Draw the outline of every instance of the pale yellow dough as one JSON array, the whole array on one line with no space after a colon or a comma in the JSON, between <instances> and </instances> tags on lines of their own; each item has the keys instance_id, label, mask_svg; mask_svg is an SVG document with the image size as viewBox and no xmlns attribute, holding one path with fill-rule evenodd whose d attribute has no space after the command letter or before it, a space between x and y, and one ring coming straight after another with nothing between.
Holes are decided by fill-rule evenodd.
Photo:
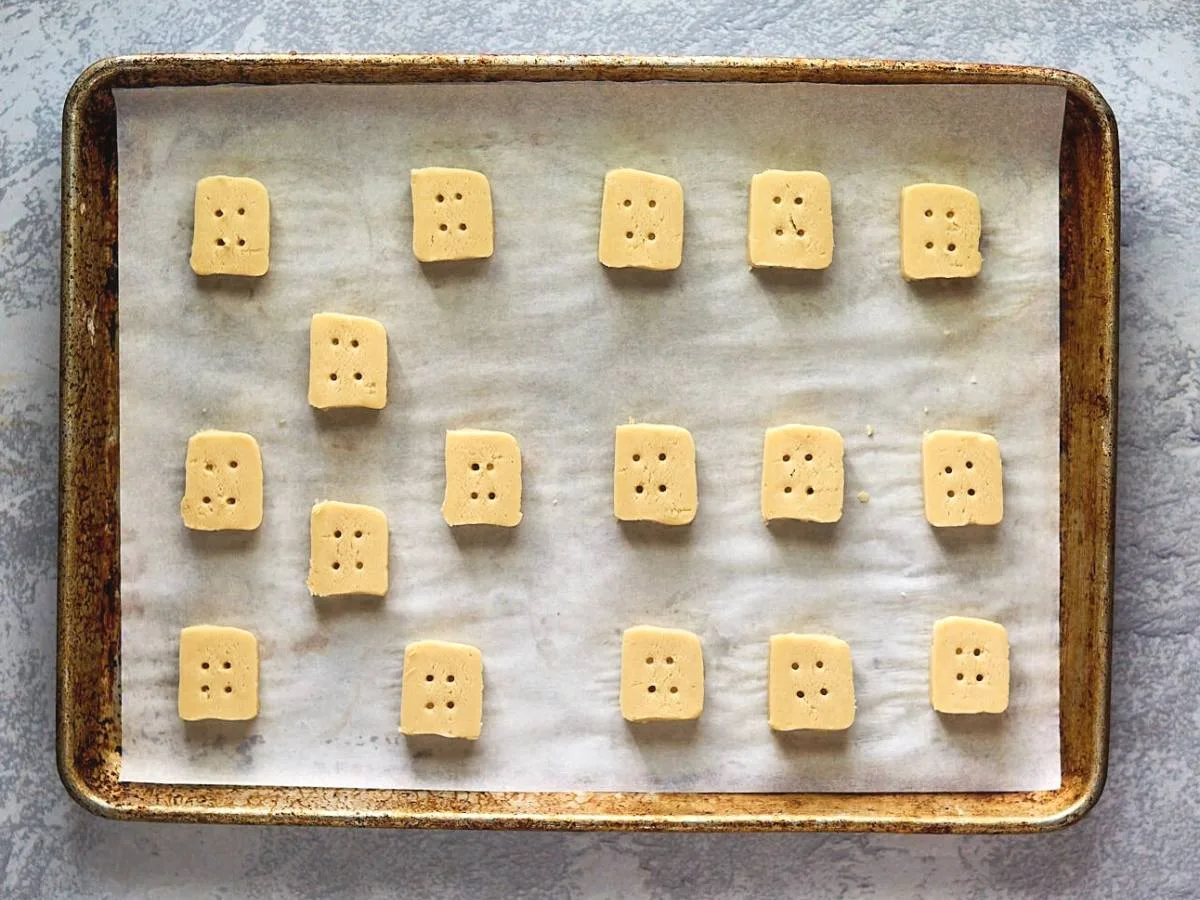
<instances>
[{"instance_id":1,"label":"pale yellow dough","mask_svg":"<svg viewBox=\"0 0 1200 900\"><path fill-rule=\"evenodd\" d=\"M842 516L844 499L844 440L838 431L826 427L798 425L786 425L767 429L764 441L761 507L763 520L792 519L822 523L837 523Z\"/></svg>"},{"instance_id":2,"label":"pale yellow dough","mask_svg":"<svg viewBox=\"0 0 1200 900\"><path fill-rule=\"evenodd\" d=\"M704 692L704 674L701 642L695 634L683 630L637 625L625 631L623 635L620 686L620 705L622 716L631 723L664 720L690 720L698 718L703 710Z\"/></svg>"},{"instance_id":3,"label":"pale yellow dough","mask_svg":"<svg viewBox=\"0 0 1200 900\"><path fill-rule=\"evenodd\" d=\"M263 471L260 451L256 440L247 433L210 430L196 433L188 441L185 469L185 490L180 505L181 516L186 527L205 531L228 530L254 530L261 524L263 513Z\"/></svg>"},{"instance_id":4,"label":"pale yellow dough","mask_svg":"<svg viewBox=\"0 0 1200 900\"><path fill-rule=\"evenodd\" d=\"M387 403L387 334L383 325L372 318L330 313L318 313L312 317L310 329L310 360L308 402L315 408L359 407L382 409Z\"/></svg>"},{"instance_id":5,"label":"pale yellow dough","mask_svg":"<svg viewBox=\"0 0 1200 900\"><path fill-rule=\"evenodd\" d=\"M617 169L607 172L603 192L598 255L600 263L611 268L637 268L655 270L672 270L679 267L682 257L684 217L683 190L679 182L667 176L630 169Z\"/></svg>"},{"instance_id":6,"label":"pale yellow dough","mask_svg":"<svg viewBox=\"0 0 1200 900\"><path fill-rule=\"evenodd\" d=\"M179 716L186 721L209 719L228 720L248 720L256 717L258 710L258 656L257 641L253 634L240 628L205 625L185 627L180 633L178 709Z\"/></svg>"},{"instance_id":7,"label":"pale yellow dough","mask_svg":"<svg viewBox=\"0 0 1200 900\"><path fill-rule=\"evenodd\" d=\"M198 182L195 188L193 241L190 262L192 270L200 276L221 274L244 276L262 276L268 271L270 242L270 209L266 187L255 179L220 175L205 177Z\"/></svg>"},{"instance_id":8,"label":"pale yellow dough","mask_svg":"<svg viewBox=\"0 0 1200 900\"><path fill-rule=\"evenodd\" d=\"M978 197L968 189L944 184L918 184L904 187L901 194L901 252L903 277L909 280L974 277L981 271L982 260L979 247L981 231L981 213Z\"/></svg>"},{"instance_id":9,"label":"pale yellow dough","mask_svg":"<svg viewBox=\"0 0 1200 900\"><path fill-rule=\"evenodd\" d=\"M444 737L477 740L482 732L483 666L480 650L469 645L432 640L410 643L405 650L402 683L400 730L405 735L439 735Z\"/></svg>"},{"instance_id":10,"label":"pale yellow dough","mask_svg":"<svg viewBox=\"0 0 1200 900\"><path fill-rule=\"evenodd\" d=\"M850 645L835 637L809 634L778 634L771 636L769 641L768 708L770 728L779 731L807 729L824 730L845 730L853 724L856 708Z\"/></svg>"},{"instance_id":11,"label":"pale yellow dough","mask_svg":"<svg viewBox=\"0 0 1200 900\"><path fill-rule=\"evenodd\" d=\"M825 269L831 264L834 250L831 189L828 179L819 172L769 170L752 176L750 188L748 233L748 260L752 267L780 267L800 269Z\"/></svg>"},{"instance_id":12,"label":"pale yellow dough","mask_svg":"<svg viewBox=\"0 0 1200 900\"><path fill-rule=\"evenodd\" d=\"M930 661L930 698L933 708L939 712L957 714L1002 713L1008 708L1010 667L1009 660L1009 647L1006 629L1000 624L982 619L952 616L940 620L934 624Z\"/></svg>"},{"instance_id":13,"label":"pale yellow dough","mask_svg":"<svg viewBox=\"0 0 1200 900\"><path fill-rule=\"evenodd\" d=\"M508 527L515 526L521 522L522 470L521 452L515 438L505 432L465 429L447 431L445 445L445 464L446 482L442 513L447 524L453 526L486 524Z\"/></svg>"},{"instance_id":14,"label":"pale yellow dough","mask_svg":"<svg viewBox=\"0 0 1200 900\"><path fill-rule=\"evenodd\" d=\"M388 586L388 527L385 514L379 509L365 505L326 501L313 506L310 519L310 570L306 585L313 596L322 597L356 594L379 596L386 594Z\"/></svg>"},{"instance_id":15,"label":"pale yellow dough","mask_svg":"<svg viewBox=\"0 0 1200 900\"><path fill-rule=\"evenodd\" d=\"M679 426L651 424L626 424L616 428L614 474L614 514L617 519L628 521L650 521L667 525L686 525L694 520L698 506L697 480L694 443L691 434Z\"/></svg>"},{"instance_id":16,"label":"pale yellow dough","mask_svg":"<svg viewBox=\"0 0 1200 900\"><path fill-rule=\"evenodd\" d=\"M482 173L464 169L430 167L412 170L410 176L412 196L413 224L413 251L417 259L422 263L487 258L493 256L494 246L493 208L489 182Z\"/></svg>"},{"instance_id":17,"label":"pale yellow dough","mask_svg":"<svg viewBox=\"0 0 1200 900\"><path fill-rule=\"evenodd\" d=\"M949 430L928 432L923 439L922 456L925 515L930 524L938 527L999 524L1003 517L1003 492L1001 456L997 440L989 434Z\"/></svg>"}]
</instances>

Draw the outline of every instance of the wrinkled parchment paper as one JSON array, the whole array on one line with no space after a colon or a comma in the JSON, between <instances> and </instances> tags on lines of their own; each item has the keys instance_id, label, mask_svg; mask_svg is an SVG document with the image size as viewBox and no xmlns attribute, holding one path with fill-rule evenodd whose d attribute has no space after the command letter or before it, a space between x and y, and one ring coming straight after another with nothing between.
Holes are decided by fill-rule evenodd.
<instances>
[{"instance_id":1,"label":"wrinkled parchment paper","mask_svg":"<svg viewBox=\"0 0 1200 900\"><path fill-rule=\"evenodd\" d=\"M986 86L885 87L584 83L121 90L119 94L123 778L136 781L431 788L800 791L1039 789L1058 786L1058 153L1064 98L1058 88ZM834 632L852 645L859 717L847 733L774 735L766 725L766 638L782 631ZM744 255L748 178L765 168L816 168L833 182L836 256L827 272L748 271ZM687 426L698 445L700 514L688 529L619 524L611 516L613 426L631 419ZM672 275L605 271L595 258L603 173L620 165L672 174L686 189L684 265ZM763 429L787 422L833 425L846 436L846 508L838 526L763 525L758 510ZM707 702L698 723L627 726L617 706L621 630L639 622L692 629L704 640ZM922 180L961 184L978 192L984 213L983 276L969 282L906 284L898 274L898 200L901 186ZM470 642L483 650L486 684L483 738L476 744L398 735L403 646L420 637ZM204 427L251 431L262 444L266 516L257 533L190 533L179 521L186 439ZM516 529L449 530L440 518L443 431L455 427L497 428L517 435L524 455L524 522ZM178 630L198 622L244 626L261 641L261 715L250 724L182 723L176 713ZM920 435L941 426L994 432L1004 454L1005 519L998 528L932 530L922 518ZM461 166L486 172L495 198L496 255L489 261L423 267L412 257L408 170L425 165ZM1005 716L939 717L926 699L931 624L945 614L980 615L1006 624L1012 645L1011 707ZM271 271L264 279L195 278L188 266L195 181L213 173L255 176L271 191ZM313 600L306 591L309 507L322 498L379 505L390 517L392 582L386 600ZM320 310L377 316L390 331L389 405L381 412L318 413L306 404L308 318Z\"/></svg>"}]
</instances>

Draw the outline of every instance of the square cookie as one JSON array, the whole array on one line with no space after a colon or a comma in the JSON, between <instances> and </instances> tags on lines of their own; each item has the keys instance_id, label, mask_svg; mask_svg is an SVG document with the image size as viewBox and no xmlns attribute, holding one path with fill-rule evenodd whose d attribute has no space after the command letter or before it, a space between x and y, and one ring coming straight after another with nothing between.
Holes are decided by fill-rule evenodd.
<instances>
[{"instance_id":1,"label":"square cookie","mask_svg":"<svg viewBox=\"0 0 1200 900\"><path fill-rule=\"evenodd\" d=\"M937 430L924 435L922 450L925 517L932 526L997 525L1003 518L1002 466L998 443L993 436L981 433L950 430Z\"/></svg>"},{"instance_id":2,"label":"square cookie","mask_svg":"<svg viewBox=\"0 0 1200 900\"><path fill-rule=\"evenodd\" d=\"M769 638L768 709L770 727L778 732L804 729L825 730L845 730L853 724L856 709L850 646L838 638L824 635L778 634Z\"/></svg>"},{"instance_id":3,"label":"square cookie","mask_svg":"<svg viewBox=\"0 0 1200 900\"><path fill-rule=\"evenodd\" d=\"M620 705L622 716L630 722L697 719L702 713L704 696L704 675L701 642L695 634L683 630L636 625L623 633L620 685Z\"/></svg>"},{"instance_id":4,"label":"square cookie","mask_svg":"<svg viewBox=\"0 0 1200 900\"><path fill-rule=\"evenodd\" d=\"M253 634L240 628L203 625L185 627L180 633L178 709L179 715L186 722L208 719L231 720L250 720L256 717L258 710L258 656L257 641Z\"/></svg>"},{"instance_id":5,"label":"square cookie","mask_svg":"<svg viewBox=\"0 0 1200 900\"><path fill-rule=\"evenodd\" d=\"M687 525L694 520L698 506L698 494L694 442L688 430L677 426L652 424L628 424L617 427L615 441L614 486L614 515L620 521L648 521L669 525Z\"/></svg>"},{"instance_id":6,"label":"square cookie","mask_svg":"<svg viewBox=\"0 0 1200 900\"><path fill-rule=\"evenodd\" d=\"M369 506L330 501L315 504L311 512L310 525L310 570L306 585L313 596L324 597L356 594L383 596L388 589L388 527L385 514L379 509Z\"/></svg>"},{"instance_id":7,"label":"square cookie","mask_svg":"<svg viewBox=\"0 0 1200 900\"><path fill-rule=\"evenodd\" d=\"M682 188L679 182L667 176L629 169L615 169L606 174L603 192L598 255L600 263L609 268L637 268L655 270L672 270L679 267L682 257L684 213Z\"/></svg>"},{"instance_id":8,"label":"square cookie","mask_svg":"<svg viewBox=\"0 0 1200 900\"><path fill-rule=\"evenodd\" d=\"M515 438L505 432L465 429L446 432L445 459L446 483L442 512L446 524L453 526L481 524L514 527L521 521L522 467L520 450Z\"/></svg>"},{"instance_id":9,"label":"square cookie","mask_svg":"<svg viewBox=\"0 0 1200 900\"><path fill-rule=\"evenodd\" d=\"M957 714L1002 713L1007 709L1009 693L1009 647L1006 630L1001 624L982 619L954 616L940 619L934 626L930 660L930 697L933 708L939 712Z\"/></svg>"},{"instance_id":10,"label":"square cookie","mask_svg":"<svg viewBox=\"0 0 1200 900\"><path fill-rule=\"evenodd\" d=\"M413 218L413 252L420 263L487 258L493 256L493 210L489 182L482 173L464 169L431 167L411 170L411 183Z\"/></svg>"},{"instance_id":11,"label":"square cookie","mask_svg":"<svg viewBox=\"0 0 1200 900\"><path fill-rule=\"evenodd\" d=\"M826 427L797 425L786 425L767 429L764 440L761 509L764 520L793 519L821 523L837 523L842 516L844 496L844 440L838 431Z\"/></svg>"},{"instance_id":12,"label":"square cookie","mask_svg":"<svg viewBox=\"0 0 1200 900\"><path fill-rule=\"evenodd\" d=\"M310 362L308 400L311 406L318 408L362 407L381 410L387 402L387 334L383 325L372 318L330 313L318 313L312 317L310 329Z\"/></svg>"},{"instance_id":13,"label":"square cookie","mask_svg":"<svg viewBox=\"0 0 1200 900\"><path fill-rule=\"evenodd\" d=\"M800 269L825 269L831 264L833 252L833 231L831 189L828 179L819 172L769 170L752 176L750 190L748 237L748 260L752 267L780 267Z\"/></svg>"},{"instance_id":14,"label":"square cookie","mask_svg":"<svg viewBox=\"0 0 1200 900\"><path fill-rule=\"evenodd\" d=\"M270 213L268 193L264 185L252 178L224 176L204 177L196 184L194 206L194 227L190 266L198 276L215 275L262 276L268 271L270 240Z\"/></svg>"},{"instance_id":15,"label":"square cookie","mask_svg":"<svg viewBox=\"0 0 1200 900\"><path fill-rule=\"evenodd\" d=\"M432 640L410 643L405 650L402 684L400 732L407 735L439 735L444 737L477 740L481 732L483 685L482 655L478 649L469 645Z\"/></svg>"},{"instance_id":16,"label":"square cookie","mask_svg":"<svg viewBox=\"0 0 1200 900\"><path fill-rule=\"evenodd\" d=\"M973 277L980 273L982 262L979 247L981 228L981 215L978 197L973 192L960 187L938 184L918 184L903 187L901 197L901 242L902 276L908 280Z\"/></svg>"},{"instance_id":17,"label":"square cookie","mask_svg":"<svg viewBox=\"0 0 1200 900\"><path fill-rule=\"evenodd\" d=\"M185 466L185 491L179 508L185 527L205 531L228 530L255 530L261 523L263 512L263 471L259 446L252 436L246 433L209 430L194 434L188 442Z\"/></svg>"}]
</instances>

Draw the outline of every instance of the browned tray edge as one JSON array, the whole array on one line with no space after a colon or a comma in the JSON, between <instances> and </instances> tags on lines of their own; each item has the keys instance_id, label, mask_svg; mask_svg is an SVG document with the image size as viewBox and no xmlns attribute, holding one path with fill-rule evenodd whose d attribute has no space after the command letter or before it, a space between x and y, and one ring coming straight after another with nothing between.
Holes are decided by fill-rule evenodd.
<instances>
[{"instance_id":1,"label":"browned tray edge","mask_svg":"<svg viewBox=\"0 0 1200 900\"><path fill-rule=\"evenodd\" d=\"M1078 820L1096 803L1103 788L1107 765L1113 570L1119 224L1117 131L1110 108L1091 82L1070 72L1037 67L924 61L537 56L168 54L116 57L99 61L80 74L64 105L63 156L57 751L59 773L69 793L88 810L110 818L200 822L490 828L747 831L1031 832L1053 830ZM120 782L119 656L120 652L116 170L114 87L235 83L381 83L385 82L547 80L814 82L854 84L1025 84L1063 87L1067 96L1060 170L1060 285L1062 336L1060 691L1063 784L1058 790L1020 793L722 794L593 793L514 793L179 785Z\"/></svg>"}]
</instances>

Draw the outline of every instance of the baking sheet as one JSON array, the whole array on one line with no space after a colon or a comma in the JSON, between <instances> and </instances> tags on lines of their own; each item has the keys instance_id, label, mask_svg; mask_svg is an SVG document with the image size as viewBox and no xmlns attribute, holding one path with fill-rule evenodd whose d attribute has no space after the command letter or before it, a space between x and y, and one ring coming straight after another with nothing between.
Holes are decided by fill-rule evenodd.
<instances>
[{"instance_id":1,"label":"baking sheet","mask_svg":"<svg viewBox=\"0 0 1200 900\"><path fill-rule=\"evenodd\" d=\"M1065 94L1049 87L506 83L441 85L164 88L119 91L122 618L122 777L125 781L516 790L846 791L1051 789L1058 786L1058 153ZM832 632L852 645L859 717L847 733L774 735L766 726L766 638L781 631ZM765 168L817 168L833 182L836 252L826 272L747 271L744 246L748 179ZM688 529L618 524L611 516L613 426L632 419L687 426L697 441L700 511ZM684 264L673 274L605 271L594 257L603 173L619 165L669 173L684 184L686 209ZM838 526L763 525L758 512L763 429L788 422L832 425L846 436L846 510ZM483 738L474 744L398 735L403 646L421 637L471 642L484 652L486 689ZM640 623L690 628L704 640L707 702L698 723L629 726L617 706L621 630ZM183 528L178 513L187 436L203 427L251 431L263 446L266 512L258 532L201 534ZM898 194L916 181L960 183L979 193L984 215L983 275L969 282L906 284L898 275ZM524 452L524 520L517 529L449 530L440 518L443 432L456 426L510 430ZM998 528L933 530L922 519L920 435L941 426L996 433L1005 461L1005 520ZM263 279L195 278L188 267L195 181L216 173L256 176L272 193L271 273ZM422 267L412 256L408 169L431 164L481 169L492 180L497 252L491 261ZM178 630L198 622L248 627L261 641L261 715L251 723L182 723L176 713ZM931 624L946 614L980 615L1006 624L1012 646L1011 707L1004 716L939 717L926 699ZM377 316L390 330L389 406L381 412L317 412L306 405L308 320L319 310ZM391 521L391 587L385 600L311 599L306 590L309 507L326 498L380 506Z\"/></svg>"}]
</instances>

